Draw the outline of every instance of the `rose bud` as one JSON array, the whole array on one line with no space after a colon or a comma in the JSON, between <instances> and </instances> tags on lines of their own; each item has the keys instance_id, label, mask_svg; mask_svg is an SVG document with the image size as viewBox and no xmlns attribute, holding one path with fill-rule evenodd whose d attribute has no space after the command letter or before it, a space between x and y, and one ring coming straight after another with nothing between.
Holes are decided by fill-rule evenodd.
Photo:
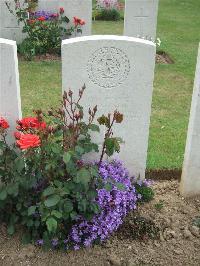
<instances>
[{"instance_id":1,"label":"rose bud","mask_svg":"<svg viewBox=\"0 0 200 266\"><path fill-rule=\"evenodd\" d=\"M14 131L14 137L19 140L21 137L22 133L16 131L15 133Z\"/></svg>"}]
</instances>

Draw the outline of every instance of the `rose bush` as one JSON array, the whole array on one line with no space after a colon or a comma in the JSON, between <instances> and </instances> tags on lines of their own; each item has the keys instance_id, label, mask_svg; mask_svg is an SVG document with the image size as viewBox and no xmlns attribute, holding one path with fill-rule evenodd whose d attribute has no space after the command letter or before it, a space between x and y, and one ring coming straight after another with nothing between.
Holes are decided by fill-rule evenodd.
<instances>
[{"instance_id":1,"label":"rose bush","mask_svg":"<svg viewBox=\"0 0 200 266\"><path fill-rule=\"evenodd\" d=\"M114 231L118 228L129 211L135 209L137 201L142 197L142 187L147 187L148 183L142 182L135 185L135 181L131 178L121 162L115 161L110 162L104 161L104 155L111 156L116 152L120 152L121 139L113 135L113 125L122 123L123 115L116 110L113 114L103 115L97 119L99 125L94 123L97 111L97 106L88 110L88 120L84 119L84 110L80 104L85 88L84 86L79 92L77 101L72 91L64 92L62 106L57 109L52 109L45 113L40 110L34 111L35 116L21 119L17 122L15 135L16 141L13 148L6 143L8 123L4 118L0 118L0 221L7 224L8 233L12 235L16 229L16 225L21 225L23 229L23 242L30 242L49 247L59 247L67 249L72 248L77 249L83 246L88 246L105 240ZM100 131L99 124L106 128L103 145L99 161L91 162L86 160L87 153L100 151L98 145L92 142L91 133Z\"/></svg>"},{"instance_id":2,"label":"rose bush","mask_svg":"<svg viewBox=\"0 0 200 266\"><path fill-rule=\"evenodd\" d=\"M82 33L82 28L84 24L85 26L85 21L76 17L71 25L69 18L63 13L65 12L63 7L60 7L59 11L54 13L45 11L38 11L36 12L30 11L30 7L27 3L21 4L18 0L14 0L16 5L15 10L12 10L8 2L6 3L9 10L13 15L17 17L18 23L23 23L23 33L28 35L19 47L19 51L26 56L27 59L31 59L33 55L44 54L48 53L51 54L60 54L61 47L61 43L62 39L67 38L73 34Z\"/></svg>"}]
</instances>

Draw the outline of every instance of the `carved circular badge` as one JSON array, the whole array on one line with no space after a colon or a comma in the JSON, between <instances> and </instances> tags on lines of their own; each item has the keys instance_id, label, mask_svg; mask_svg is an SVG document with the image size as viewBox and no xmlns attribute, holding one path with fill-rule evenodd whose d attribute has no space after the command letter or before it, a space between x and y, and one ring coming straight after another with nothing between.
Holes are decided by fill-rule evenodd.
<instances>
[{"instance_id":1,"label":"carved circular badge","mask_svg":"<svg viewBox=\"0 0 200 266\"><path fill-rule=\"evenodd\" d=\"M129 60L126 54L121 50L117 48L113 47L104 47L95 51L92 55L88 61L88 65L87 68L89 77L93 82L101 87L106 88L116 87L116 86L121 84L127 77L129 73L130 69L130 65Z\"/></svg>"}]
</instances>

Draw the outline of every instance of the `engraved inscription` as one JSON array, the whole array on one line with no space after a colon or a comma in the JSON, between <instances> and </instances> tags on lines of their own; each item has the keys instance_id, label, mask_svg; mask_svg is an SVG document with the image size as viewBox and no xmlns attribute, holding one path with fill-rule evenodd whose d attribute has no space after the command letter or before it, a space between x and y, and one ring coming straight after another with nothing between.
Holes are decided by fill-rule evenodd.
<instances>
[{"instance_id":1,"label":"engraved inscription","mask_svg":"<svg viewBox=\"0 0 200 266\"><path fill-rule=\"evenodd\" d=\"M95 51L92 55L88 61L87 69L89 78L96 84L104 88L110 88L115 87L119 85L124 82L126 78L127 78L130 71L130 63L128 58L126 54L120 49L113 47L104 47Z\"/></svg>"}]
</instances>

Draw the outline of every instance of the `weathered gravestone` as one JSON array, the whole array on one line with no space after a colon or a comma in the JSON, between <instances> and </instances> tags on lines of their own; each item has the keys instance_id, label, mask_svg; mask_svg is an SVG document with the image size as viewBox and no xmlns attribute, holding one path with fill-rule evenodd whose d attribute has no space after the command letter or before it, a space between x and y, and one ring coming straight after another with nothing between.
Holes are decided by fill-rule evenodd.
<instances>
[{"instance_id":1,"label":"weathered gravestone","mask_svg":"<svg viewBox=\"0 0 200 266\"><path fill-rule=\"evenodd\" d=\"M98 115L107 114L116 109L124 114L124 120L122 125L117 124L114 130L116 136L122 137L125 142L119 156L125 163L131 174L144 178L148 143L149 128L154 74L154 66L156 47L152 42L136 38L119 36L92 36L88 37L82 37L63 41L62 46L62 68L63 90L70 88L77 91L85 82L86 88L82 103L87 113L89 106L98 105ZM100 145L103 140L103 131L98 140Z\"/></svg>"},{"instance_id":2,"label":"weathered gravestone","mask_svg":"<svg viewBox=\"0 0 200 266\"><path fill-rule=\"evenodd\" d=\"M183 166L181 182L181 193L185 196L192 196L200 194L200 44L199 46L199 50L198 54L196 71L194 85L190 115L189 125L185 151L185 156Z\"/></svg>"},{"instance_id":3,"label":"weathered gravestone","mask_svg":"<svg viewBox=\"0 0 200 266\"><path fill-rule=\"evenodd\" d=\"M65 15L69 18L72 23L73 21L73 17L78 17L84 20L85 20L86 24L83 26L82 31L83 29L82 35L91 35L92 17L92 0L39 0L37 9L40 10L54 11L58 12L59 8L63 7L65 11Z\"/></svg>"},{"instance_id":4,"label":"weathered gravestone","mask_svg":"<svg viewBox=\"0 0 200 266\"><path fill-rule=\"evenodd\" d=\"M4 0L1 0L0 3L0 38L4 38L13 40L17 42L17 43L21 43L25 36L22 32L23 25L20 23L19 25L16 18L13 14L12 15L9 11L6 5ZM8 3L12 3L11 4L10 6L12 10L15 10L15 5L14 0L7 0ZM23 0L22 0L19 2L23 3Z\"/></svg>"},{"instance_id":5,"label":"weathered gravestone","mask_svg":"<svg viewBox=\"0 0 200 266\"><path fill-rule=\"evenodd\" d=\"M126 0L125 8L124 29L124 35L126 36L139 37L143 37L147 39L151 39L151 37L154 41L156 38L157 17L158 7L158 0Z\"/></svg>"},{"instance_id":6,"label":"weathered gravestone","mask_svg":"<svg viewBox=\"0 0 200 266\"><path fill-rule=\"evenodd\" d=\"M17 51L16 42L14 41L3 39L0 38L0 116L2 116L8 120L10 126L9 131L9 141L12 142L14 141L13 133L15 130L16 124L16 120L21 118L21 105L20 92L19 77L18 66Z\"/></svg>"}]
</instances>

